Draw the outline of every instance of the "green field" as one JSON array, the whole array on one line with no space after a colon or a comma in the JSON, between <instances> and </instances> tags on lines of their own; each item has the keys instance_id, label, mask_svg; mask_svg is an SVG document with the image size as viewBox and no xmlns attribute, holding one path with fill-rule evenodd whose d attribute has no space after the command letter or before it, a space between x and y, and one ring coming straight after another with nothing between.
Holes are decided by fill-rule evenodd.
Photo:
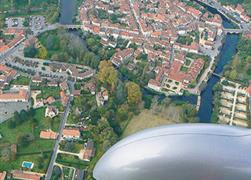
<instances>
[{"instance_id":1,"label":"green field","mask_svg":"<svg viewBox=\"0 0 251 180\"><path fill-rule=\"evenodd\" d=\"M30 81L30 78L25 76L18 76L16 79L11 82L11 84L16 85L29 85Z\"/></svg>"},{"instance_id":2,"label":"green field","mask_svg":"<svg viewBox=\"0 0 251 180\"><path fill-rule=\"evenodd\" d=\"M7 17L15 17L17 16L28 17L32 15L42 15L46 17L47 22L52 23L56 22L58 19L59 15L58 0L0 0L0 27L4 27L4 19Z\"/></svg>"},{"instance_id":3,"label":"green field","mask_svg":"<svg viewBox=\"0 0 251 180\"><path fill-rule=\"evenodd\" d=\"M172 124L178 123L180 116L180 109L177 107L171 107L167 109L166 108L166 112L159 112L158 114L154 113L150 110L146 110L142 111L139 115L134 117L129 123L126 128L123 134L123 138L124 137L128 136L137 132L145 129L159 126L163 125Z\"/></svg>"},{"instance_id":4,"label":"green field","mask_svg":"<svg viewBox=\"0 0 251 180\"><path fill-rule=\"evenodd\" d=\"M58 154L56 161L57 163L68 166L75 167L75 168L84 169L88 166L89 162L88 162L81 160L76 156L65 154L60 154L62 153Z\"/></svg>"},{"instance_id":5,"label":"green field","mask_svg":"<svg viewBox=\"0 0 251 180\"><path fill-rule=\"evenodd\" d=\"M1 146L0 147L0 171L4 170L9 171L13 169L21 169L21 164L24 160L33 162L34 166L33 170L42 173L46 171L52 149L54 144L54 140L44 140L39 138L39 134L41 130L50 128L55 131L57 131L59 127L60 119L59 117L54 119L44 118L45 108L40 108L35 111L34 119L37 119L37 123L34 123L34 120L28 120L21 124L16 126L16 128L10 128L8 122L9 120L1 124L0 129L0 133L3 137L0 141ZM13 155L7 156L11 158L6 160L6 154L10 153L8 150L11 144L17 144L17 153L15 158ZM33 137L31 141L26 145L21 145L20 137L29 134Z\"/></svg>"},{"instance_id":6,"label":"green field","mask_svg":"<svg viewBox=\"0 0 251 180\"><path fill-rule=\"evenodd\" d=\"M45 99L51 96L55 98L56 99L58 99L60 96L60 87L56 87L42 86L35 86L31 88L34 90L41 90L41 93L37 96L37 100L38 99L42 98Z\"/></svg>"}]
</instances>

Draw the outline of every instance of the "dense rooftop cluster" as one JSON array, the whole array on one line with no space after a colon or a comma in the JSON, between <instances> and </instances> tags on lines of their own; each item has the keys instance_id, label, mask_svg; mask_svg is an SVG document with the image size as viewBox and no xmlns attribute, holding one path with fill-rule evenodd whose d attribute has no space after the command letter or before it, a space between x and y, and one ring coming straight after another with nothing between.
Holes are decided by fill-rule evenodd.
<instances>
[{"instance_id":1,"label":"dense rooftop cluster","mask_svg":"<svg viewBox=\"0 0 251 180\"><path fill-rule=\"evenodd\" d=\"M190 59L191 63L182 68L186 60L186 53L192 53L201 54L201 48L213 50L217 35L221 36L223 32L222 21L220 16L203 12L203 8L198 10L181 1L159 0L143 1L133 0L116 0L112 1L108 0L96 1L87 0L82 5L80 11L80 19L83 24L83 29L101 36L103 45L109 45L116 48L116 40L120 38L128 40L127 48L133 44L137 47L123 50L118 50L112 58L113 64L119 67L125 59L132 57L134 63L137 63L136 56L142 53L147 55L148 61L153 62L159 61L162 63L152 69L156 72L156 78L150 80L148 86L153 89L161 92L164 88L165 92L174 93L181 93L182 89L187 88L189 84L196 81L204 66L205 60L200 58ZM128 69L133 69L133 63L129 63ZM170 88L171 82L178 85ZM167 86L167 81L170 84Z\"/></svg>"}]
</instances>

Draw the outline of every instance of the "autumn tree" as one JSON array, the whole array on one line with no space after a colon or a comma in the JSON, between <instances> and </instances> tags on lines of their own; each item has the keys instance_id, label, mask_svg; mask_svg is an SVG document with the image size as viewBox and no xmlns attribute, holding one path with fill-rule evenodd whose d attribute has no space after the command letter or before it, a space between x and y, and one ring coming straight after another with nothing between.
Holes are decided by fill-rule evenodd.
<instances>
[{"instance_id":1,"label":"autumn tree","mask_svg":"<svg viewBox=\"0 0 251 180\"><path fill-rule=\"evenodd\" d=\"M142 93L141 93L139 85L133 82L129 82L126 84L127 94L127 98L129 105L138 106L141 101L142 97Z\"/></svg>"},{"instance_id":2,"label":"autumn tree","mask_svg":"<svg viewBox=\"0 0 251 180\"><path fill-rule=\"evenodd\" d=\"M118 79L117 71L116 71L111 62L112 61L101 61L99 65L98 79L103 83L106 83L112 87L112 89L114 89L117 83Z\"/></svg>"},{"instance_id":3,"label":"autumn tree","mask_svg":"<svg viewBox=\"0 0 251 180\"><path fill-rule=\"evenodd\" d=\"M46 48L42 45L40 45L40 47L38 51L38 58L44 59L47 58L48 53Z\"/></svg>"}]
</instances>

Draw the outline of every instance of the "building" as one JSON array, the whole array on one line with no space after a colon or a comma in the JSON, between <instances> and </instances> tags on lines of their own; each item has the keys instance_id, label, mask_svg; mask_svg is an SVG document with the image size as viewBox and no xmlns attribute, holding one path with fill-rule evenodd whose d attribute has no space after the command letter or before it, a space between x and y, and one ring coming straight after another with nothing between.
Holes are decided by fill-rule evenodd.
<instances>
[{"instance_id":1,"label":"building","mask_svg":"<svg viewBox=\"0 0 251 180\"><path fill-rule=\"evenodd\" d=\"M44 103L51 104L55 102L56 101L54 97L53 96L49 96L45 101L44 99Z\"/></svg>"},{"instance_id":2,"label":"building","mask_svg":"<svg viewBox=\"0 0 251 180\"><path fill-rule=\"evenodd\" d=\"M69 140L80 139L80 131L77 129L73 129L65 128L63 131L63 138Z\"/></svg>"},{"instance_id":3,"label":"building","mask_svg":"<svg viewBox=\"0 0 251 180\"><path fill-rule=\"evenodd\" d=\"M45 117L48 117L53 118L58 115L59 111L55 106L47 106L46 110L45 111Z\"/></svg>"},{"instance_id":4,"label":"building","mask_svg":"<svg viewBox=\"0 0 251 180\"><path fill-rule=\"evenodd\" d=\"M75 90L72 92L73 96L80 96L81 95L81 91L79 90Z\"/></svg>"},{"instance_id":5,"label":"building","mask_svg":"<svg viewBox=\"0 0 251 180\"><path fill-rule=\"evenodd\" d=\"M98 106L102 106L106 103L104 102L107 102L109 97L108 95L108 91L104 88L102 87L100 92L97 93L96 98L97 104Z\"/></svg>"},{"instance_id":6,"label":"building","mask_svg":"<svg viewBox=\"0 0 251 180\"><path fill-rule=\"evenodd\" d=\"M66 81L64 81L59 84L59 85L61 89L61 90L65 91L68 90L68 85Z\"/></svg>"},{"instance_id":7,"label":"building","mask_svg":"<svg viewBox=\"0 0 251 180\"><path fill-rule=\"evenodd\" d=\"M32 82L38 84L42 82L42 78L41 77L37 75L38 76L34 76L32 79Z\"/></svg>"},{"instance_id":8,"label":"building","mask_svg":"<svg viewBox=\"0 0 251 180\"><path fill-rule=\"evenodd\" d=\"M40 180L41 176L41 174L30 172L23 171L19 170L14 170L10 173L12 173L13 178L23 180Z\"/></svg>"},{"instance_id":9,"label":"building","mask_svg":"<svg viewBox=\"0 0 251 180\"><path fill-rule=\"evenodd\" d=\"M73 179L74 180L84 180L85 175L85 171L84 170L76 169Z\"/></svg>"},{"instance_id":10,"label":"building","mask_svg":"<svg viewBox=\"0 0 251 180\"><path fill-rule=\"evenodd\" d=\"M0 92L0 102L28 102L29 100L29 92L26 90L22 89L17 92L8 92L6 93Z\"/></svg>"},{"instance_id":11,"label":"building","mask_svg":"<svg viewBox=\"0 0 251 180\"><path fill-rule=\"evenodd\" d=\"M6 172L4 171L0 173L0 180L5 180L6 174Z\"/></svg>"},{"instance_id":12,"label":"building","mask_svg":"<svg viewBox=\"0 0 251 180\"><path fill-rule=\"evenodd\" d=\"M69 100L69 96L66 95L64 91L60 91L60 94L61 102L64 107L67 106L68 100Z\"/></svg>"},{"instance_id":13,"label":"building","mask_svg":"<svg viewBox=\"0 0 251 180\"><path fill-rule=\"evenodd\" d=\"M11 69L8 67L4 65L0 64L0 89L4 88L4 86L8 85L10 81L16 77L17 76L17 72L15 70Z\"/></svg>"},{"instance_id":14,"label":"building","mask_svg":"<svg viewBox=\"0 0 251 180\"><path fill-rule=\"evenodd\" d=\"M45 139L53 139L53 140L57 139L58 135L57 133L52 131L53 130L49 130L45 131L43 129L40 133L40 138Z\"/></svg>"},{"instance_id":15,"label":"building","mask_svg":"<svg viewBox=\"0 0 251 180\"><path fill-rule=\"evenodd\" d=\"M93 156L94 158L95 153L94 142L92 140L88 139L88 142L84 144L84 148L83 157L82 156L83 160L88 161L90 161Z\"/></svg>"}]
</instances>

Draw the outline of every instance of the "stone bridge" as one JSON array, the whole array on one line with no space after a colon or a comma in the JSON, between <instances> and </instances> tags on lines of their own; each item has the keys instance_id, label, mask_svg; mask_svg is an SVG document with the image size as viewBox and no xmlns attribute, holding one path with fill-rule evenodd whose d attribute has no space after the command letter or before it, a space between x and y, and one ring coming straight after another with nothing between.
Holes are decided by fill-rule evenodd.
<instances>
[{"instance_id":1,"label":"stone bridge","mask_svg":"<svg viewBox=\"0 0 251 180\"><path fill-rule=\"evenodd\" d=\"M224 33L227 34L238 34L243 33L243 29L224 29Z\"/></svg>"}]
</instances>

